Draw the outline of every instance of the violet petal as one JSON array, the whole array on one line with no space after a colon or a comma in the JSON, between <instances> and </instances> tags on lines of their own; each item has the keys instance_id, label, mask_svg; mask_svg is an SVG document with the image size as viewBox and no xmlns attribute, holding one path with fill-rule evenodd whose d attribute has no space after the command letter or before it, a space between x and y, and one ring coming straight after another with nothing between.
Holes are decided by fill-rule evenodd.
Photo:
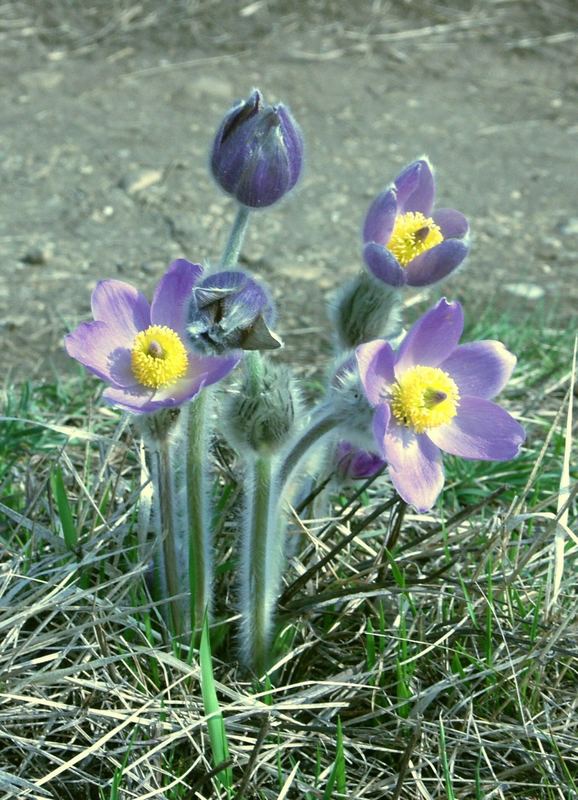
<instances>
[{"instance_id":1,"label":"violet petal","mask_svg":"<svg viewBox=\"0 0 578 800\"><path fill-rule=\"evenodd\" d=\"M370 242L365 245L363 252L363 257L366 265L372 274L377 278L386 284L395 287L399 287L405 285L407 281L406 271L401 266L393 254L383 246L374 242Z\"/></svg>"},{"instance_id":2,"label":"violet petal","mask_svg":"<svg viewBox=\"0 0 578 800\"><path fill-rule=\"evenodd\" d=\"M460 265L468 253L469 247L467 243L459 239L446 239L438 245L426 251L409 262L406 268L408 286L425 286L433 284L444 278Z\"/></svg>"},{"instance_id":3,"label":"violet petal","mask_svg":"<svg viewBox=\"0 0 578 800\"><path fill-rule=\"evenodd\" d=\"M437 367L451 354L456 347L463 331L464 319L462 307L458 302L449 302L443 297L435 307L426 312L411 328L400 345L397 356L395 367L395 371L398 378L409 368L418 365Z\"/></svg>"},{"instance_id":4,"label":"violet petal","mask_svg":"<svg viewBox=\"0 0 578 800\"><path fill-rule=\"evenodd\" d=\"M444 473L439 449L423 434L416 434L407 427L390 422L384 441L384 456L388 464L388 470L393 483L399 495L419 512L425 512L431 509L444 485Z\"/></svg>"},{"instance_id":5,"label":"violet petal","mask_svg":"<svg viewBox=\"0 0 578 800\"><path fill-rule=\"evenodd\" d=\"M192 290L204 270L201 265L192 263L184 259L178 259L172 262L156 287L151 306L150 318L152 324L166 326L175 331L184 342L186 336L186 325Z\"/></svg>"},{"instance_id":6,"label":"violet petal","mask_svg":"<svg viewBox=\"0 0 578 800\"><path fill-rule=\"evenodd\" d=\"M378 195L371 205L367 213L365 220L362 234L364 243L373 242L384 246L389 242L395 224L395 220L397 213L397 203L395 191L391 188Z\"/></svg>"},{"instance_id":7,"label":"violet petal","mask_svg":"<svg viewBox=\"0 0 578 800\"><path fill-rule=\"evenodd\" d=\"M391 419L391 411L389 405L386 403L382 403L376 408L372 422L372 431L380 456L384 457L385 453L385 438Z\"/></svg>"},{"instance_id":8,"label":"violet petal","mask_svg":"<svg viewBox=\"0 0 578 800\"><path fill-rule=\"evenodd\" d=\"M137 333L150 326L150 307L147 298L130 284L113 279L99 281L92 294L91 303L94 320L106 322L109 327L117 336L119 342L124 341L125 346L130 347Z\"/></svg>"},{"instance_id":9,"label":"violet petal","mask_svg":"<svg viewBox=\"0 0 578 800\"><path fill-rule=\"evenodd\" d=\"M451 355L440 364L440 368L447 372L455 381L462 396L467 395L490 399L498 394L508 382L516 363L516 357L506 349L502 343L494 340L484 340L457 346Z\"/></svg>"},{"instance_id":10,"label":"violet petal","mask_svg":"<svg viewBox=\"0 0 578 800\"><path fill-rule=\"evenodd\" d=\"M395 382L394 365L395 356L390 343L380 339L358 346L356 350L356 359L360 377L367 399L371 405L376 406L383 403L388 387Z\"/></svg>"},{"instance_id":11,"label":"violet petal","mask_svg":"<svg viewBox=\"0 0 578 800\"><path fill-rule=\"evenodd\" d=\"M123 343L123 339L117 330L113 330L103 321L82 322L76 329L65 337L65 347L68 354L82 364L91 372L103 380L120 386L133 385L135 380L132 374L130 350Z\"/></svg>"},{"instance_id":12,"label":"violet petal","mask_svg":"<svg viewBox=\"0 0 578 800\"><path fill-rule=\"evenodd\" d=\"M431 216L435 197L435 184L431 165L427 159L419 159L406 167L395 180L395 186L397 191L398 213L402 214L408 212L421 212L427 217Z\"/></svg>"},{"instance_id":13,"label":"violet petal","mask_svg":"<svg viewBox=\"0 0 578 800\"><path fill-rule=\"evenodd\" d=\"M432 216L434 222L439 226L444 239L455 238L463 238L469 233L469 224L467 218L460 212L454 209L442 208L435 211Z\"/></svg>"},{"instance_id":14,"label":"violet petal","mask_svg":"<svg viewBox=\"0 0 578 800\"><path fill-rule=\"evenodd\" d=\"M478 397L465 396L461 398L456 416L447 424L428 430L427 435L432 442L446 452L467 459L501 461L510 460L518 454L525 439L525 432L522 426L505 410L491 401Z\"/></svg>"}]
</instances>

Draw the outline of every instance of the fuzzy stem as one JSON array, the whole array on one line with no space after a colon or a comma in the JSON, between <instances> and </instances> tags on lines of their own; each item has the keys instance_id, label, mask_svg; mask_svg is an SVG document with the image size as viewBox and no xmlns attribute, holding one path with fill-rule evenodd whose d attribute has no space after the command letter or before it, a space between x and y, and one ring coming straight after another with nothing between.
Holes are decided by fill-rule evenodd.
<instances>
[{"instance_id":1,"label":"fuzzy stem","mask_svg":"<svg viewBox=\"0 0 578 800\"><path fill-rule=\"evenodd\" d=\"M209 462L208 443L209 418L211 391L205 387L188 407L188 415L186 445L186 478L188 497L188 517L190 526L188 556L189 570L191 627L199 634L202 629L205 611L210 615L211 611L213 575L212 538L210 503L207 476Z\"/></svg>"},{"instance_id":2,"label":"fuzzy stem","mask_svg":"<svg viewBox=\"0 0 578 800\"><path fill-rule=\"evenodd\" d=\"M162 552L165 574L165 579L169 597L169 617L171 621L171 629L178 638L183 631L183 624L182 611L178 597L181 592L181 588L179 584L178 561L176 540L177 530L176 532L175 498L170 449L168 437L163 437L159 443L159 486L162 533Z\"/></svg>"},{"instance_id":3,"label":"fuzzy stem","mask_svg":"<svg viewBox=\"0 0 578 800\"><path fill-rule=\"evenodd\" d=\"M277 596L277 582L271 580L272 574L277 572L274 563L277 550L276 541L276 527L279 523L277 515L271 513L275 494L273 486L272 461L268 455L255 456L251 466L252 473L248 477L244 537L241 556L242 649L245 662L259 675L263 673L268 663L274 604Z\"/></svg>"},{"instance_id":4,"label":"fuzzy stem","mask_svg":"<svg viewBox=\"0 0 578 800\"><path fill-rule=\"evenodd\" d=\"M226 246L221 259L221 267L228 267L235 266L238 262L248 223L250 213L250 209L242 205L239 205L234 223Z\"/></svg>"},{"instance_id":5,"label":"fuzzy stem","mask_svg":"<svg viewBox=\"0 0 578 800\"><path fill-rule=\"evenodd\" d=\"M301 435L293 445L285 457L280 468L280 487L284 487L300 460L313 445L327 433L334 429L339 423L339 419L332 412L316 417L309 427Z\"/></svg>"}]
</instances>

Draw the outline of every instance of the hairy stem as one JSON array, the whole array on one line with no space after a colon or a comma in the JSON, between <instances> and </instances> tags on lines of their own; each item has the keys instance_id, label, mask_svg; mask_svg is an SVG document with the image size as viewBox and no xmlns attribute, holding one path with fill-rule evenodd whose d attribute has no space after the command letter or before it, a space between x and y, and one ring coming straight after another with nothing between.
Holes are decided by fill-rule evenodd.
<instances>
[{"instance_id":1,"label":"hairy stem","mask_svg":"<svg viewBox=\"0 0 578 800\"><path fill-rule=\"evenodd\" d=\"M250 209L239 204L236 217L231 230L229 238L221 259L221 267L228 267L235 266L238 262L239 257L242 247L249 219Z\"/></svg>"},{"instance_id":2,"label":"hairy stem","mask_svg":"<svg viewBox=\"0 0 578 800\"><path fill-rule=\"evenodd\" d=\"M268 664L274 602L277 594L276 582L271 581L276 551L276 527L279 522L272 506L274 495L271 457L263 455L256 456L250 467L252 474L248 475L246 504L241 559L241 606L242 616L241 645L244 662L258 674L262 674Z\"/></svg>"},{"instance_id":3,"label":"hairy stem","mask_svg":"<svg viewBox=\"0 0 578 800\"><path fill-rule=\"evenodd\" d=\"M207 475L209 463L208 442L211 390L205 387L188 407L186 413L188 413L186 444L186 477L188 512L188 518L190 527L188 553L191 626L199 635L202 628L205 611L211 614L213 574L212 538L210 499Z\"/></svg>"},{"instance_id":4,"label":"hairy stem","mask_svg":"<svg viewBox=\"0 0 578 800\"><path fill-rule=\"evenodd\" d=\"M178 638L183 631L183 620L181 604L179 600L181 589L179 581L177 544L176 540L177 531L174 484L170 448L168 437L164 437L159 443L159 488L162 534L162 557L165 574L163 579L168 591L169 601L169 616L171 629Z\"/></svg>"},{"instance_id":5,"label":"hairy stem","mask_svg":"<svg viewBox=\"0 0 578 800\"><path fill-rule=\"evenodd\" d=\"M311 425L306 429L294 443L285 457L281 465L279 475L279 481L281 490L290 478L291 474L310 448L314 445L326 434L333 430L339 424L339 420L334 413L330 412L324 415L320 415L312 421Z\"/></svg>"}]
</instances>

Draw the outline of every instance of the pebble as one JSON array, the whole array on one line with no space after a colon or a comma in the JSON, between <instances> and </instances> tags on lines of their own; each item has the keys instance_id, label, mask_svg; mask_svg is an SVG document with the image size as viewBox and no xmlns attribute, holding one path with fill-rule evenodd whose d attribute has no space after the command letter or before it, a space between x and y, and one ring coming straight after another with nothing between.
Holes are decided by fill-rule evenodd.
<instances>
[{"instance_id":1,"label":"pebble","mask_svg":"<svg viewBox=\"0 0 578 800\"><path fill-rule=\"evenodd\" d=\"M162 170L153 169L147 170L140 170L125 176L119 181L119 187L126 191L128 195L133 195L144 190L161 181L163 174Z\"/></svg>"},{"instance_id":2,"label":"pebble","mask_svg":"<svg viewBox=\"0 0 578 800\"><path fill-rule=\"evenodd\" d=\"M26 264L33 266L41 266L46 264L52 258L54 247L52 243L48 243L44 245L30 247L22 257L21 261Z\"/></svg>"},{"instance_id":3,"label":"pebble","mask_svg":"<svg viewBox=\"0 0 578 800\"><path fill-rule=\"evenodd\" d=\"M561 224L559 230L564 235L569 235L574 236L578 235L578 218L569 218L566 222Z\"/></svg>"},{"instance_id":4,"label":"pebble","mask_svg":"<svg viewBox=\"0 0 578 800\"><path fill-rule=\"evenodd\" d=\"M539 285L528 283L509 283L504 286L505 290L514 295L529 300L536 300L541 299L544 295L544 290Z\"/></svg>"}]
</instances>

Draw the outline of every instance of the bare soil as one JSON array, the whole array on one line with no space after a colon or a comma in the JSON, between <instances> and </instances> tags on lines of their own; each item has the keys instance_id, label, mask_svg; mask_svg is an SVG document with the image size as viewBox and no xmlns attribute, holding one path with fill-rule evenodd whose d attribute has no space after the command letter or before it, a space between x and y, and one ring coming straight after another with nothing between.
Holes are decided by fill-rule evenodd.
<instances>
[{"instance_id":1,"label":"bare soil","mask_svg":"<svg viewBox=\"0 0 578 800\"><path fill-rule=\"evenodd\" d=\"M98 279L117 276L150 291L172 258L181 256L209 265L217 260L233 216L233 204L213 186L207 167L207 152L215 128L228 105L259 85L268 100L287 102L303 128L307 144L307 170L296 192L271 212L255 214L248 236L245 265L270 283L278 303L286 359L314 373L331 338L324 308L330 293L360 267L360 225L368 204L407 162L426 152L437 168L438 203L462 210L471 220L474 244L467 265L442 288L449 297L467 300L469 315L479 315L488 307L523 320L543 319L543 309L562 330L574 326L578 295L578 215L576 196L578 137L577 7L574 2L531 2L395 3L266 2L101 2L85 5L56 0L3 3L0 21L0 343L4 357L4 375L18 379L44 377L75 369L62 352L62 334L89 315L90 291Z\"/></svg>"}]
</instances>

